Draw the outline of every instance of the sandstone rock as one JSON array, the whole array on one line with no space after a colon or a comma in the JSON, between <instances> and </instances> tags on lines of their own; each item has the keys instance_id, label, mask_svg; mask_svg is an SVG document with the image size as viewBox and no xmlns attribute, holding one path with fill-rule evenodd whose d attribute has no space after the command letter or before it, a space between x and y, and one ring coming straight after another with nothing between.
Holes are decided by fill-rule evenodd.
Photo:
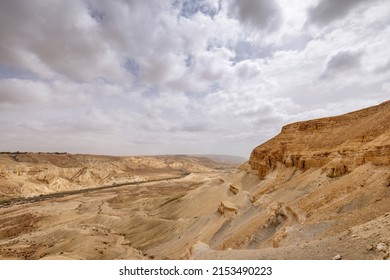
<instances>
[{"instance_id":1,"label":"sandstone rock","mask_svg":"<svg viewBox=\"0 0 390 280\"><path fill-rule=\"evenodd\" d=\"M251 194L250 199L251 203L255 204L258 200L258 196Z\"/></svg>"},{"instance_id":2,"label":"sandstone rock","mask_svg":"<svg viewBox=\"0 0 390 280\"><path fill-rule=\"evenodd\" d=\"M198 241L191 247L190 251L191 255L196 254L202 253L208 251L210 249L209 245L203 242L199 241Z\"/></svg>"},{"instance_id":3,"label":"sandstone rock","mask_svg":"<svg viewBox=\"0 0 390 280\"><path fill-rule=\"evenodd\" d=\"M266 195L257 195L251 194L249 195L250 201L253 205L257 207L261 207L266 205L270 205L273 201L273 200L270 196Z\"/></svg>"},{"instance_id":4,"label":"sandstone rock","mask_svg":"<svg viewBox=\"0 0 390 280\"><path fill-rule=\"evenodd\" d=\"M377 250L380 251L386 252L388 248L387 244L380 242L382 243L378 243L376 247Z\"/></svg>"},{"instance_id":5,"label":"sandstone rock","mask_svg":"<svg viewBox=\"0 0 390 280\"><path fill-rule=\"evenodd\" d=\"M342 258L340 254L337 254L334 258L333 256L333 260L341 260Z\"/></svg>"},{"instance_id":6,"label":"sandstone rock","mask_svg":"<svg viewBox=\"0 0 390 280\"><path fill-rule=\"evenodd\" d=\"M371 245L367 246L366 250L367 248L367 251L371 251L375 249L375 246L374 245Z\"/></svg>"},{"instance_id":7,"label":"sandstone rock","mask_svg":"<svg viewBox=\"0 0 390 280\"><path fill-rule=\"evenodd\" d=\"M268 217L267 225L276 225L276 226L282 223L286 220L288 219L293 220L300 222L304 220L304 218L299 215L288 205L284 202L274 202L269 205L267 210L270 214L269 219Z\"/></svg>"},{"instance_id":8,"label":"sandstone rock","mask_svg":"<svg viewBox=\"0 0 390 280\"><path fill-rule=\"evenodd\" d=\"M228 201L222 201L217 211L223 215L228 215L233 213L235 214L237 213L237 209L235 205L232 203Z\"/></svg>"},{"instance_id":9,"label":"sandstone rock","mask_svg":"<svg viewBox=\"0 0 390 280\"><path fill-rule=\"evenodd\" d=\"M237 194L238 193L240 189L239 188L234 186L230 184L229 189L233 194Z\"/></svg>"},{"instance_id":10,"label":"sandstone rock","mask_svg":"<svg viewBox=\"0 0 390 280\"><path fill-rule=\"evenodd\" d=\"M324 169L324 170L326 173L327 177L334 178L339 177L347 173L348 170L346 165L342 162L340 161L336 161L328 164Z\"/></svg>"},{"instance_id":11,"label":"sandstone rock","mask_svg":"<svg viewBox=\"0 0 390 280\"><path fill-rule=\"evenodd\" d=\"M294 123L284 126L279 134L275 137L254 149L250 155L249 164L253 170L257 170L260 178L264 178L280 164L305 171L313 167L321 168L339 157L342 161L336 162L326 170L328 177L340 177L355 167L370 162L379 165L390 165L389 133L390 127L390 100L379 105L339 116Z\"/></svg>"}]
</instances>

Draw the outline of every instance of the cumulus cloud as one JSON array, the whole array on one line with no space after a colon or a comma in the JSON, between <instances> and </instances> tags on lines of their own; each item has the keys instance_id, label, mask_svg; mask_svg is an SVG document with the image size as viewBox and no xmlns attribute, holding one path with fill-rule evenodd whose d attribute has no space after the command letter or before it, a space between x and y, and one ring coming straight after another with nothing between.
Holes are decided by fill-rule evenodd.
<instances>
[{"instance_id":1,"label":"cumulus cloud","mask_svg":"<svg viewBox=\"0 0 390 280\"><path fill-rule=\"evenodd\" d=\"M388 63L390 30L389 25L390 1L377 0L375 5L368 5L368 1L323 1L305 0L292 2L287 0L268 1L264 0L237 1L204 0L140 1L106 0L34 1L0 1L0 127L3 149L16 150L42 150L114 154L223 153L248 156L254 147L278 133L282 125L289 122L341 113L380 102L388 98ZM307 28L304 24L307 20L321 28ZM339 18L341 24L325 28ZM359 7L359 14L351 12Z\"/></svg>"},{"instance_id":2,"label":"cumulus cloud","mask_svg":"<svg viewBox=\"0 0 390 280\"><path fill-rule=\"evenodd\" d=\"M4 61L13 66L25 68L44 78L54 78L59 75L72 79L85 81L100 77L106 77L107 79L118 80L125 78L125 72L118 62L117 53L112 51L108 42L102 39L100 34L99 25L92 17L85 2L75 0L64 2L54 0L49 4L42 0L38 0L32 6L30 1L23 1L2 3L0 14L0 25L4 27L0 29L0 37L3 43L0 49L0 58Z\"/></svg>"},{"instance_id":3,"label":"cumulus cloud","mask_svg":"<svg viewBox=\"0 0 390 280\"><path fill-rule=\"evenodd\" d=\"M246 0L248 1L231 0L229 3L229 12L234 16L238 18L242 23L258 29L263 30L270 32L274 31L279 28L282 19L279 7L275 1L259 0Z\"/></svg>"},{"instance_id":4,"label":"cumulus cloud","mask_svg":"<svg viewBox=\"0 0 390 280\"><path fill-rule=\"evenodd\" d=\"M310 8L308 12L309 14L309 21L317 25L322 26L326 25L332 22L344 17L354 9L363 3L367 3L371 4L376 0L320 0L317 5Z\"/></svg>"},{"instance_id":5,"label":"cumulus cloud","mask_svg":"<svg viewBox=\"0 0 390 280\"><path fill-rule=\"evenodd\" d=\"M338 74L355 70L359 70L363 53L364 52L351 49L347 49L345 50L340 50L333 54L329 55L325 64L325 68L322 77L325 78L338 75Z\"/></svg>"}]
</instances>

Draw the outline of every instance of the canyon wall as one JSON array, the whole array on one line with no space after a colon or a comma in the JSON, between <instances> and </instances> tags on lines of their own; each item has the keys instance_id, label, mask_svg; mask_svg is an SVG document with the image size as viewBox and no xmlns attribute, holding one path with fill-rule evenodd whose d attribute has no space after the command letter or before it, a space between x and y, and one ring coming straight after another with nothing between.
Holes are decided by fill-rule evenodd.
<instances>
[{"instance_id":1,"label":"canyon wall","mask_svg":"<svg viewBox=\"0 0 390 280\"><path fill-rule=\"evenodd\" d=\"M376 165L390 165L390 100L377 106L338 116L294 123L284 126L278 135L265 143L255 148L251 154L249 162L251 168L258 171L260 177L264 178L268 173L276 168L278 164L303 170L314 168L321 168L331 177L338 177L365 163L370 162Z\"/></svg>"}]
</instances>

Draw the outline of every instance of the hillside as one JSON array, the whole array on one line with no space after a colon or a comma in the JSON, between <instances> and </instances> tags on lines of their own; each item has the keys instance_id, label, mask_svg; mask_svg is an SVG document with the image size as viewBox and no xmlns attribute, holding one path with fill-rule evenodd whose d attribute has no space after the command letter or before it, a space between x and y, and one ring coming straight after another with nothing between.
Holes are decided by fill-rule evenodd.
<instances>
[{"instance_id":1,"label":"hillside","mask_svg":"<svg viewBox=\"0 0 390 280\"><path fill-rule=\"evenodd\" d=\"M123 184L179 177L194 172L211 172L211 171L232 169L237 164L224 161L213 160L206 157L184 156L150 156L124 157L89 155L79 155L52 153L2 153L0 157L0 201L20 197L29 197L60 192L109 186L115 186Z\"/></svg>"},{"instance_id":2,"label":"hillside","mask_svg":"<svg viewBox=\"0 0 390 280\"><path fill-rule=\"evenodd\" d=\"M197 256L197 258L245 258L306 259L328 259L339 254L345 258L356 259L389 258L389 251L375 249L378 244L390 245L390 143L390 101L376 106L339 116L294 123L283 127L280 134L254 149L248 162L241 167L243 176L237 186L248 192L251 204L239 207L227 229L223 230L225 237L213 244L214 249L236 248L244 250L215 251L210 250ZM252 173L260 179L255 183L244 182Z\"/></svg>"},{"instance_id":3,"label":"hillside","mask_svg":"<svg viewBox=\"0 0 390 280\"><path fill-rule=\"evenodd\" d=\"M278 163L288 167L294 167L303 171L312 168L326 167L328 177L337 177L353 170L360 165L370 162L377 165L390 165L390 100L379 105L336 117L325 118L290 124L283 127L281 133L272 139L254 149L249 160L252 169L259 171L259 175L263 177L276 168Z\"/></svg>"},{"instance_id":4,"label":"hillside","mask_svg":"<svg viewBox=\"0 0 390 280\"><path fill-rule=\"evenodd\" d=\"M376 106L339 116L295 123L283 127L279 135L254 149L249 160L233 171L226 172L233 167L209 159L181 156L169 157L118 157L71 155L58 156L29 154L0 156L2 180L0 186L4 198L52 193L61 190L90 188L106 184L118 184L116 188L98 189L84 193L74 193L63 196L43 196L43 200L0 205L0 258L5 259L334 259L390 259L390 101ZM120 181L130 183L138 180L136 184L120 185Z\"/></svg>"}]
</instances>

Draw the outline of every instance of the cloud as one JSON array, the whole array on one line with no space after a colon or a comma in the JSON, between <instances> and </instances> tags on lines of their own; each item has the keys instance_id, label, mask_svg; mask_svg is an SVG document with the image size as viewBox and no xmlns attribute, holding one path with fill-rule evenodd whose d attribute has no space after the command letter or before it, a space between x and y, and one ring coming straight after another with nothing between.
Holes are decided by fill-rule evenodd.
<instances>
[{"instance_id":1,"label":"cloud","mask_svg":"<svg viewBox=\"0 0 390 280\"><path fill-rule=\"evenodd\" d=\"M375 66L374 73L381 74L388 73L386 72L390 71L390 59L389 61L383 64L376 67Z\"/></svg>"},{"instance_id":2,"label":"cloud","mask_svg":"<svg viewBox=\"0 0 390 280\"><path fill-rule=\"evenodd\" d=\"M322 73L322 77L325 78L333 76L336 76L341 73L348 72L354 70L358 70L361 65L361 60L363 53L362 51L347 49L345 50L340 50L335 53L328 56L325 66L324 72Z\"/></svg>"},{"instance_id":3,"label":"cloud","mask_svg":"<svg viewBox=\"0 0 390 280\"><path fill-rule=\"evenodd\" d=\"M35 81L18 79L0 79L0 105L12 105L33 104L46 103L51 97L51 89L44 83Z\"/></svg>"},{"instance_id":4,"label":"cloud","mask_svg":"<svg viewBox=\"0 0 390 280\"><path fill-rule=\"evenodd\" d=\"M66 131L72 133L91 133L89 132L98 133L109 133L109 131L115 132L115 122L111 119L109 114L103 112L103 111L92 108L88 110L79 114L77 120L76 118L72 118L56 120L55 125L59 130Z\"/></svg>"},{"instance_id":5,"label":"cloud","mask_svg":"<svg viewBox=\"0 0 390 280\"><path fill-rule=\"evenodd\" d=\"M388 66L390 29L389 24L390 1L376 0L374 5L368 5L368 1L328 1L303 0L299 1L280 0L274 1L202 0L142 1L106 0L33 1L21 0L17 1L0 1L0 127L4 149L19 150L58 150L72 152L119 154L185 153L229 153L247 156L254 147L280 131L280 127L288 122L340 113L388 100ZM343 21L328 28L321 27L344 17ZM319 28L305 28L306 21ZM338 2L341 12L336 9Z\"/></svg>"},{"instance_id":6,"label":"cloud","mask_svg":"<svg viewBox=\"0 0 390 280\"><path fill-rule=\"evenodd\" d=\"M241 22L246 25L265 31L270 32L277 30L280 26L282 20L279 6L277 5L275 1L261 0L248 0L244 1L234 0L229 1L229 11L231 15L235 17Z\"/></svg>"},{"instance_id":7,"label":"cloud","mask_svg":"<svg viewBox=\"0 0 390 280\"><path fill-rule=\"evenodd\" d=\"M0 38L2 42L0 49L0 58L9 69L14 68L35 75L40 79L51 80L65 79L81 82L91 82L102 79L109 82L128 85L135 83L148 87L152 86L169 88L173 90L193 90L199 84L202 89L209 87L211 83L196 81L187 62L187 57L194 56L213 45L222 46L235 37L238 31L238 24L222 14L211 18L208 12L221 9L219 1L206 0L196 2L178 1L180 9L174 7L167 1L129 1L92 1L87 2L72 0L65 3L57 0L51 1L49 4L42 0L37 0L36 5L32 5L30 1L23 0L18 2L9 2L2 5L0 12ZM177 18L181 9L191 11L192 4L204 12L197 12L188 17Z\"/></svg>"},{"instance_id":8,"label":"cloud","mask_svg":"<svg viewBox=\"0 0 390 280\"><path fill-rule=\"evenodd\" d=\"M349 14L353 10L357 7L364 3L369 3L371 4L376 0L320 0L316 6L311 7L308 11L308 17L310 22L319 26L323 26L342 18Z\"/></svg>"},{"instance_id":9,"label":"cloud","mask_svg":"<svg viewBox=\"0 0 390 280\"><path fill-rule=\"evenodd\" d=\"M390 82L389 82L382 84L381 89L382 87L382 90L389 92L390 92Z\"/></svg>"},{"instance_id":10,"label":"cloud","mask_svg":"<svg viewBox=\"0 0 390 280\"><path fill-rule=\"evenodd\" d=\"M48 3L42 0L38 0L32 6L30 1L23 1L3 3L0 12L0 25L5 27L0 29L0 38L3 43L0 49L0 58L9 65L26 69L42 77L51 79L60 76L77 80L86 81L101 77L118 81L126 78L126 72L119 62L118 54L111 49L110 44L101 37L101 27L90 14L89 9L85 2L72 0L65 2L55 0Z\"/></svg>"},{"instance_id":11,"label":"cloud","mask_svg":"<svg viewBox=\"0 0 390 280\"><path fill-rule=\"evenodd\" d=\"M198 122L189 121L191 122L185 123L179 127L175 126L171 127L169 130L169 131L174 133L181 132L196 133L207 132L208 130L208 126L206 122L202 122L196 123Z\"/></svg>"}]
</instances>

